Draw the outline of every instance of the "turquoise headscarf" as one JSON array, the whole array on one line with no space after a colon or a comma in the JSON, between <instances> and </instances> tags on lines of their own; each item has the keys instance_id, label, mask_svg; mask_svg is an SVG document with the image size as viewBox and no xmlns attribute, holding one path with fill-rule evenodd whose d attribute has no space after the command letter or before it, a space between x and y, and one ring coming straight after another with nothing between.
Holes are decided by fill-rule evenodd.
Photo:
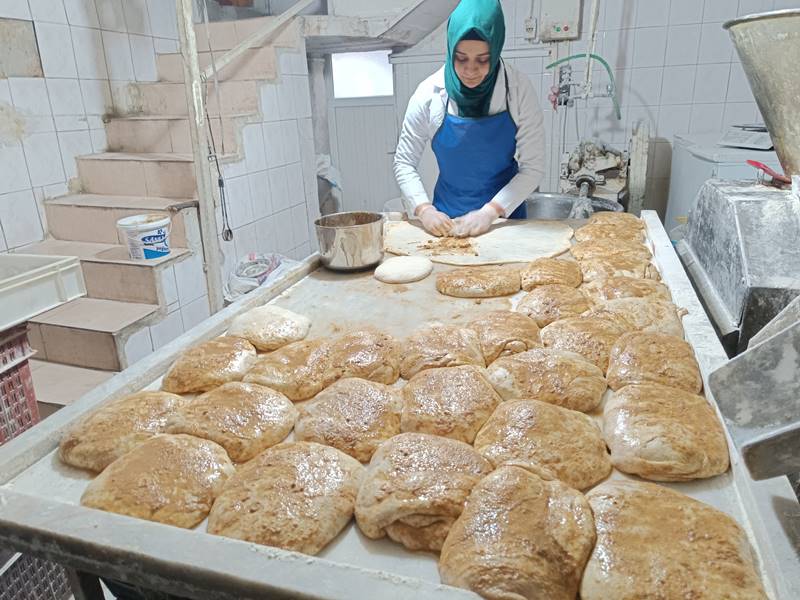
<instances>
[{"instance_id":1,"label":"turquoise headscarf","mask_svg":"<svg viewBox=\"0 0 800 600\"><path fill-rule=\"evenodd\" d=\"M445 84L448 95L458 105L460 117L482 117L488 115L492 96L498 76L501 54L505 39L505 24L503 12L499 0L462 0L449 18L447 33L447 58L445 68ZM488 43L490 48L490 72L484 81L475 88L470 88L462 84L455 70L454 61L455 50L458 43L471 34L477 36Z\"/></svg>"}]
</instances>

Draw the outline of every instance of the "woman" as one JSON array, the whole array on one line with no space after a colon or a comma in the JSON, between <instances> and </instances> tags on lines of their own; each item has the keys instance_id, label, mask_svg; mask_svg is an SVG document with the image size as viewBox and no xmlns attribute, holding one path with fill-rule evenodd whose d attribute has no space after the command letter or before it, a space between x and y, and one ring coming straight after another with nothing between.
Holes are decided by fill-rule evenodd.
<instances>
[{"instance_id":1,"label":"woman","mask_svg":"<svg viewBox=\"0 0 800 600\"><path fill-rule=\"evenodd\" d=\"M476 236L486 232L497 217L525 218L525 200L538 186L544 174L544 136L543 119L534 90L526 77L500 60L505 38L504 16L498 0L462 0L449 19L447 33L447 59L444 67L420 84L409 103L395 157L394 170L409 215L418 218L426 230L433 235ZM440 173L431 204L416 168L429 139L438 162Z\"/></svg>"}]
</instances>

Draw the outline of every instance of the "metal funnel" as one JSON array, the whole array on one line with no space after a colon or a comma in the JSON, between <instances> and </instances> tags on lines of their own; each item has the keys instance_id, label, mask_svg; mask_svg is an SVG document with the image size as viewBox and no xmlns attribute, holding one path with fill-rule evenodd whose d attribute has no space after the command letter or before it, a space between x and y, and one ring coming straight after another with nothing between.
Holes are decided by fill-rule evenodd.
<instances>
[{"instance_id":1,"label":"metal funnel","mask_svg":"<svg viewBox=\"0 0 800 600\"><path fill-rule=\"evenodd\" d=\"M790 9L745 16L725 23L723 27L728 30L735 46L759 108L772 139L777 155L787 176L800 175L800 9Z\"/></svg>"}]
</instances>

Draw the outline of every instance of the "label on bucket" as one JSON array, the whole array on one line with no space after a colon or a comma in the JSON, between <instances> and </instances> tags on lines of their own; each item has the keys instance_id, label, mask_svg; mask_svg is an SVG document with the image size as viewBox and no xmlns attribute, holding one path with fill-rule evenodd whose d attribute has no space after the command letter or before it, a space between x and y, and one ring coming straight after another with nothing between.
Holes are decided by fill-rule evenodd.
<instances>
[{"instance_id":1,"label":"label on bucket","mask_svg":"<svg viewBox=\"0 0 800 600\"><path fill-rule=\"evenodd\" d=\"M126 230L131 259L157 259L169 255L170 251L169 244L169 228L159 228L146 231Z\"/></svg>"}]
</instances>

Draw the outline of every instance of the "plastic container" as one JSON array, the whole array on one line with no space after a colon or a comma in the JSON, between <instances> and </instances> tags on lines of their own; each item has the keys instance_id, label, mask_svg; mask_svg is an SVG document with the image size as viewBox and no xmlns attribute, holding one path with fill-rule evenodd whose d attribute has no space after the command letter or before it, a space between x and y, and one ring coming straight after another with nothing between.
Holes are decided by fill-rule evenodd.
<instances>
[{"instance_id":1,"label":"plastic container","mask_svg":"<svg viewBox=\"0 0 800 600\"><path fill-rule=\"evenodd\" d=\"M38 255L10 254L0 256L0 333L15 325L22 323L39 314L85 295L86 289L79 259L75 257L66 257Z\"/></svg>"},{"instance_id":2,"label":"plastic container","mask_svg":"<svg viewBox=\"0 0 800 600\"><path fill-rule=\"evenodd\" d=\"M127 217L117 221L117 226L127 243L131 259L138 260L156 259L166 257L170 252L169 240L171 224L170 217L157 214L145 214Z\"/></svg>"}]
</instances>

